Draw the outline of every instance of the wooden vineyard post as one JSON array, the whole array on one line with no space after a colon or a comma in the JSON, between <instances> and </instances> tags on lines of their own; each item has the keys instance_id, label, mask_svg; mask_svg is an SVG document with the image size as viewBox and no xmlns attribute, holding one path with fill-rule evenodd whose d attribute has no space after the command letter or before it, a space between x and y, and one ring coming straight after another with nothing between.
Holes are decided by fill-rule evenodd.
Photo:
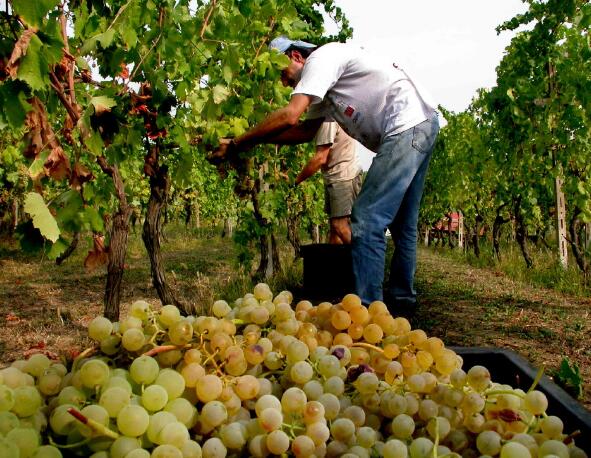
<instances>
[{"instance_id":1,"label":"wooden vineyard post","mask_svg":"<svg viewBox=\"0 0 591 458\"><path fill-rule=\"evenodd\" d=\"M424 236L424 246L427 247L429 246L429 226L426 226Z\"/></svg>"},{"instance_id":2,"label":"wooden vineyard post","mask_svg":"<svg viewBox=\"0 0 591 458\"><path fill-rule=\"evenodd\" d=\"M562 191L562 180L556 177L555 182L556 201L557 233L559 253L559 257L562 267L566 269L568 265L568 258L566 234L566 214L564 194Z\"/></svg>"},{"instance_id":3,"label":"wooden vineyard post","mask_svg":"<svg viewBox=\"0 0 591 458\"><path fill-rule=\"evenodd\" d=\"M463 214L462 212L458 212L458 248L463 249L464 247L464 229Z\"/></svg>"},{"instance_id":4,"label":"wooden vineyard post","mask_svg":"<svg viewBox=\"0 0 591 458\"><path fill-rule=\"evenodd\" d=\"M314 225L312 228L312 235L313 243L317 244L320 243L320 228L318 224L314 224Z\"/></svg>"}]
</instances>

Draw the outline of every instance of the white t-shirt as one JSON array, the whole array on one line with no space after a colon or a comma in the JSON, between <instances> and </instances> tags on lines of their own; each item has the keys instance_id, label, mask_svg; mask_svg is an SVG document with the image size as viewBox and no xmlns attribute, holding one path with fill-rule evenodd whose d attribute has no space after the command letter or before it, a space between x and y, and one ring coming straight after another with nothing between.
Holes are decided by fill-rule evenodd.
<instances>
[{"instance_id":1,"label":"white t-shirt","mask_svg":"<svg viewBox=\"0 0 591 458\"><path fill-rule=\"evenodd\" d=\"M292 94L305 94L313 97L313 101L308 111L308 118L324 117L328 120L334 120L350 135L375 153L385 137L400 133L428 119L435 110L435 105L425 91L402 70L389 61L370 55L357 46L340 43L329 43L317 49L307 58L300 79Z\"/></svg>"},{"instance_id":2,"label":"white t-shirt","mask_svg":"<svg viewBox=\"0 0 591 458\"><path fill-rule=\"evenodd\" d=\"M361 171L360 164L356 152L356 143L354 139L347 135L341 127L335 122L324 122L319 129L316 135L315 140L316 145L331 145L326 165L322 169L323 177L326 184L350 180L354 179Z\"/></svg>"}]
</instances>

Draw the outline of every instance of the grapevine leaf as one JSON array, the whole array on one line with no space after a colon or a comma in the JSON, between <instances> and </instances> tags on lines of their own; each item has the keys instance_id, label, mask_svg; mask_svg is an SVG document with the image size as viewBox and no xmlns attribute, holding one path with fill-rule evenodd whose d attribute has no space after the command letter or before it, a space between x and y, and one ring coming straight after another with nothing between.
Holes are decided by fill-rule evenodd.
<instances>
[{"instance_id":1,"label":"grapevine leaf","mask_svg":"<svg viewBox=\"0 0 591 458\"><path fill-rule=\"evenodd\" d=\"M110 29L94 36L85 41L81 48L80 53L84 55L89 53L96 49L97 43L100 43L103 49L105 49L110 46L113 41L115 34L115 29Z\"/></svg>"},{"instance_id":2,"label":"grapevine leaf","mask_svg":"<svg viewBox=\"0 0 591 458\"><path fill-rule=\"evenodd\" d=\"M115 30L113 29L109 29L103 33L98 35L95 37L104 49L108 48L111 44L113 41L115 34Z\"/></svg>"},{"instance_id":3,"label":"grapevine leaf","mask_svg":"<svg viewBox=\"0 0 591 458\"><path fill-rule=\"evenodd\" d=\"M254 110L254 101L251 97L242 101L242 116L246 118L250 117L253 114Z\"/></svg>"},{"instance_id":4,"label":"grapevine leaf","mask_svg":"<svg viewBox=\"0 0 591 458\"><path fill-rule=\"evenodd\" d=\"M212 90L213 100L215 104L219 104L228 98L230 92L228 88L224 86L220 85L216 85Z\"/></svg>"},{"instance_id":5,"label":"grapevine leaf","mask_svg":"<svg viewBox=\"0 0 591 458\"><path fill-rule=\"evenodd\" d=\"M96 268L107 263L108 261L108 247L105 247L104 242L104 236L98 235L94 235L93 240L93 249L89 251L87 256L84 262L85 267L91 270Z\"/></svg>"},{"instance_id":6,"label":"grapevine leaf","mask_svg":"<svg viewBox=\"0 0 591 458\"><path fill-rule=\"evenodd\" d=\"M223 77L225 82L229 84L232 80L233 76L233 72L231 67L227 65L226 64L223 68Z\"/></svg>"},{"instance_id":7,"label":"grapevine leaf","mask_svg":"<svg viewBox=\"0 0 591 458\"><path fill-rule=\"evenodd\" d=\"M59 0L13 0L12 5L14 10L29 26L38 27L42 25L44 17L59 3Z\"/></svg>"},{"instance_id":8,"label":"grapevine leaf","mask_svg":"<svg viewBox=\"0 0 591 458\"><path fill-rule=\"evenodd\" d=\"M101 216L97 210L93 207L86 207L84 211L84 218L90 226L93 232L102 232L104 229L104 222Z\"/></svg>"},{"instance_id":9,"label":"grapevine leaf","mask_svg":"<svg viewBox=\"0 0 591 458\"><path fill-rule=\"evenodd\" d=\"M43 152L34 160L29 168L29 172L30 176L34 178L39 176L40 174L44 173L44 165L49 155L49 151L47 150Z\"/></svg>"},{"instance_id":10,"label":"grapevine leaf","mask_svg":"<svg viewBox=\"0 0 591 458\"><path fill-rule=\"evenodd\" d=\"M0 106L2 106L3 114L6 121L14 130L22 127L25 121L26 114L32 107L27 103L25 93L20 90L18 86L23 83L13 82L9 81L0 86Z\"/></svg>"},{"instance_id":11,"label":"grapevine leaf","mask_svg":"<svg viewBox=\"0 0 591 458\"><path fill-rule=\"evenodd\" d=\"M40 90L49 84L45 62L41 52L43 45L39 38L35 35L33 35L30 41L26 54L21 60L18 68L17 77L25 82L34 90Z\"/></svg>"},{"instance_id":12,"label":"grapevine leaf","mask_svg":"<svg viewBox=\"0 0 591 458\"><path fill-rule=\"evenodd\" d=\"M104 96L97 96L92 98L90 102L93 106L96 114L100 114L106 111L108 111L117 104L116 101L111 98Z\"/></svg>"},{"instance_id":13,"label":"grapevine leaf","mask_svg":"<svg viewBox=\"0 0 591 458\"><path fill-rule=\"evenodd\" d=\"M123 40L129 49L133 48L137 45L138 39L138 38L137 34L135 30L131 28L125 28L120 32Z\"/></svg>"},{"instance_id":14,"label":"grapevine leaf","mask_svg":"<svg viewBox=\"0 0 591 458\"><path fill-rule=\"evenodd\" d=\"M54 260L58 258L59 256L65 252L69 245L66 240L65 240L61 237L59 237L59 238L56 242L52 244L48 252L48 257L50 260Z\"/></svg>"},{"instance_id":15,"label":"grapevine leaf","mask_svg":"<svg viewBox=\"0 0 591 458\"><path fill-rule=\"evenodd\" d=\"M101 138L99 133L93 130L87 139L86 137L85 144L90 152L98 156L102 154L104 146L103 140Z\"/></svg>"},{"instance_id":16,"label":"grapevine leaf","mask_svg":"<svg viewBox=\"0 0 591 458\"><path fill-rule=\"evenodd\" d=\"M35 36L35 29L26 29L20 36L15 44L10 57L6 64L5 71L13 79L17 77L18 68L20 63L21 58L26 55L32 38Z\"/></svg>"},{"instance_id":17,"label":"grapevine leaf","mask_svg":"<svg viewBox=\"0 0 591 458\"><path fill-rule=\"evenodd\" d=\"M53 147L44 165L45 170L47 174L57 181L62 180L66 178L70 175L71 171L69 160L60 145Z\"/></svg>"},{"instance_id":18,"label":"grapevine leaf","mask_svg":"<svg viewBox=\"0 0 591 458\"><path fill-rule=\"evenodd\" d=\"M40 194L33 192L31 192L26 195L24 206L25 212L31 215L33 219L33 226L38 229L44 237L53 242L55 242L59 239L60 231L55 219L49 210Z\"/></svg>"}]
</instances>

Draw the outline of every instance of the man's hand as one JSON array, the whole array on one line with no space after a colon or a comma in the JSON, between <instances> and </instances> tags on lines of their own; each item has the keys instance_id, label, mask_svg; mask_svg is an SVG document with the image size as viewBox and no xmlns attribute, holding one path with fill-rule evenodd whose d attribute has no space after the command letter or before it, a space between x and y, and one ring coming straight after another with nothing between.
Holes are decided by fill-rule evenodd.
<instances>
[{"instance_id":1,"label":"man's hand","mask_svg":"<svg viewBox=\"0 0 591 458\"><path fill-rule=\"evenodd\" d=\"M231 159L229 160L236 159L230 157L235 146L232 138L221 138L219 146L212 153L207 156L207 160L214 165L218 165L226 160Z\"/></svg>"}]
</instances>

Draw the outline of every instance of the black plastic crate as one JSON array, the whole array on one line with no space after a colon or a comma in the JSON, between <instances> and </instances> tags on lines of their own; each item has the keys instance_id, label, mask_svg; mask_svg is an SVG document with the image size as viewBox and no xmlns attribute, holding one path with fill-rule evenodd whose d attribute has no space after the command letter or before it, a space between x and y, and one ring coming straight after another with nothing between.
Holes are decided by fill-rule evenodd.
<instances>
[{"instance_id":1,"label":"black plastic crate","mask_svg":"<svg viewBox=\"0 0 591 458\"><path fill-rule=\"evenodd\" d=\"M309 299L320 299L333 302L341 300L343 296L354 291L354 283L352 270L351 251L351 245L317 244L309 244L301 247L301 252L303 259L303 296Z\"/></svg>"},{"instance_id":2,"label":"black plastic crate","mask_svg":"<svg viewBox=\"0 0 591 458\"><path fill-rule=\"evenodd\" d=\"M510 350L496 348L474 347L453 347L449 347L462 357L464 362L463 370L467 371L471 367L477 365L485 366L490 372L492 380L498 383L505 384L527 391L531 386L538 372L527 360ZM591 453L591 412L584 407L548 377L544 375L536 387L537 390L541 391L547 396L549 404L547 413L560 417L564 424L564 431L569 434L578 429L581 434L575 438L576 445L587 453Z\"/></svg>"}]
</instances>

